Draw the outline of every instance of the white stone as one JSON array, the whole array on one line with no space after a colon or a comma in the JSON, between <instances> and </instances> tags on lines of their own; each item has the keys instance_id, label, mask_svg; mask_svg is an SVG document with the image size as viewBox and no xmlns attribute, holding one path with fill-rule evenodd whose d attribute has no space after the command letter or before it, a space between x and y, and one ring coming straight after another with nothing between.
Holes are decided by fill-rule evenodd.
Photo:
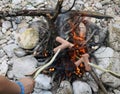
<instances>
[{"instance_id":1,"label":"white stone","mask_svg":"<svg viewBox=\"0 0 120 94\"><path fill-rule=\"evenodd\" d=\"M10 45L6 45L4 48L3 46L3 50L7 53L8 57L13 57L14 55L14 49L19 47L15 44L9 44Z\"/></svg>"},{"instance_id":2,"label":"white stone","mask_svg":"<svg viewBox=\"0 0 120 94\"><path fill-rule=\"evenodd\" d=\"M12 4L17 4L21 3L22 0L12 0Z\"/></svg>"},{"instance_id":3,"label":"white stone","mask_svg":"<svg viewBox=\"0 0 120 94\"><path fill-rule=\"evenodd\" d=\"M21 78L35 70L35 68L37 65L37 61L33 56L29 55L30 56L26 56L21 58L14 59L13 66L12 70L14 77Z\"/></svg>"},{"instance_id":4,"label":"white stone","mask_svg":"<svg viewBox=\"0 0 120 94\"><path fill-rule=\"evenodd\" d=\"M101 9L102 9L102 4L98 2L95 4L95 6L96 8Z\"/></svg>"},{"instance_id":5,"label":"white stone","mask_svg":"<svg viewBox=\"0 0 120 94\"><path fill-rule=\"evenodd\" d=\"M31 93L34 94L52 94L52 92L43 90L40 90L42 91Z\"/></svg>"},{"instance_id":6,"label":"white stone","mask_svg":"<svg viewBox=\"0 0 120 94\"><path fill-rule=\"evenodd\" d=\"M106 15L110 15L110 16L114 17L115 15L114 11L112 7L108 8L106 10Z\"/></svg>"},{"instance_id":7,"label":"white stone","mask_svg":"<svg viewBox=\"0 0 120 94\"><path fill-rule=\"evenodd\" d=\"M0 45L7 43L7 40L6 39L2 39L1 41L0 39Z\"/></svg>"},{"instance_id":8,"label":"white stone","mask_svg":"<svg viewBox=\"0 0 120 94\"><path fill-rule=\"evenodd\" d=\"M12 24L13 26L13 30L16 30L18 26L17 25L13 20Z\"/></svg>"},{"instance_id":9,"label":"white stone","mask_svg":"<svg viewBox=\"0 0 120 94\"><path fill-rule=\"evenodd\" d=\"M15 48L17 49L14 49L14 52L16 56L21 57L26 55L26 53L23 49L19 48Z\"/></svg>"},{"instance_id":10,"label":"white stone","mask_svg":"<svg viewBox=\"0 0 120 94\"><path fill-rule=\"evenodd\" d=\"M73 94L72 86L71 85L69 81L62 81L59 88L57 90L56 94Z\"/></svg>"},{"instance_id":11,"label":"white stone","mask_svg":"<svg viewBox=\"0 0 120 94\"><path fill-rule=\"evenodd\" d=\"M114 17L116 18L114 23L113 21L112 23L112 20L109 25L109 39L110 47L117 51L120 51L120 36L119 38L120 34L120 20L119 19L120 17ZM116 20L117 18L117 22Z\"/></svg>"},{"instance_id":12,"label":"white stone","mask_svg":"<svg viewBox=\"0 0 120 94\"><path fill-rule=\"evenodd\" d=\"M120 94L120 91L116 89L114 90L114 94Z\"/></svg>"},{"instance_id":13,"label":"white stone","mask_svg":"<svg viewBox=\"0 0 120 94\"><path fill-rule=\"evenodd\" d=\"M2 28L5 28L6 30L10 28L11 28L11 22L7 21L4 21L2 24Z\"/></svg>"},{"instance_id":14,"label":"white stone","mask_svg":"<svg viewBox=\"0 0 120 94\"><path fill-rule=\"evenodd\" d=\"M7 30L4 28L2 28L2 33L6 33Z\"/></svg>"},{"instance_id":15,"label":"white stone","mask_svg":"<svg viewBox=\"0 0 120 94\"><path fill-rule=\"evenodd\" d=\"M0 40L3 36L2 31L0 31Z\"/></svg>"},{"instance_id":16,"label":"white stone","mask_svg":"<svg viewBox=\"0 0 120 94\"><path fill-rule=\"evenodd\" d=\"M0 58L2 58L5 54L5 53L1 48L0 50Z\"/></svg>"},{"instance_id":17,"label":"white stone","mask_svg":"<svg viewBox=\"0 0 120 94\"><path fill-rule=\"evenodd\" d=\"M50 85L51 81L51 77L46 76L48 75L41 74L39 75L38 76L35 80L36 81L35 88L45 89L46 90L51 89L51 83Z\"/></svg>"},{"instance_id":18,"label":"white stone","mask_svg":"<svg viewBox=\"0 0 120 94\"><path fill-rule=\"evenodd\" d=\"M8 68L7 60L6 62L4 59L0 65L0 75L1 75L5 76L7 72Z\"/></svg>"},{"instance_id":19,"label":"white stone","mask_svg":"<svg viewBox=\"0 0 120 94\"><path fill-rule=\"evenodd\" d=\"M76 81L74 82L73 83L73 88L74 94L92 94L92 91L90 87L87 83L80 81Z\"/></svg>"},{"instance_id":20,"label":"white stone","mask_svg":"<svg viewBox=\"0 0 120 94\"><path fill-rule=\"evenodd\" d=\"M12 72L13 71L8 71L7 73L7 77L10 79L12 79L14 76Z\"/></svg>"},{"instance_id":21,"label":"white stone","mask_svg":"<svg viewBox=\"0 0 120 94\"><path fill-rule=\"evenodd\" d=\"M105 74L102 74L101 78L102 82L108 86L115 88L119 87L120 85L120 79L116 77L115 77L112 75L108 73L103 73ZM118 52L114 52L113 56L114 57L110 59L111 64L106 68L110 70L111 70L111 71L119 74L120 76L120 57L119 59L120 54Z\"/></svg>"},{"instance_id":22,"label":"white stone","mask_svg":"<svg viewBox=\"0 0 120 94\"><path fill-rule=\"evenodd\" d=\"M94 56L95 55L98 61L98 66L105 69L111 64L111 60L110 57L114 57L114 50L108 47L103 47L99 48L96 52L95 50ZM104 72L97 69L95 69L97 74L100 75L103 73L104 73Z\"/></svg>"}]
</instances>

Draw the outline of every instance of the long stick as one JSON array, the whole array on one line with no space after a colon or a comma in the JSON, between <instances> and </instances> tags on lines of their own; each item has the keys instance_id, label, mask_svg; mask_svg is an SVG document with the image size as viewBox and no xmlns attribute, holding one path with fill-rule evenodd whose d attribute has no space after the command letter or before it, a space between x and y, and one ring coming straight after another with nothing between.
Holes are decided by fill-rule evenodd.
<instances>
[{"instance_id":1,"label":"long stick","mask_svg":"<svg viewBox=\"0 0 120 94\"><path fill-rule=\"evenodd\" d=\"M58 49L54 56L53 57L50 61L51 62L49 62L43 66L38 69L33 78L34 79L38 76L41 71L53 63L55 59L59 53L61 49Z\"/></svg>"},{"instance_id":2,"label":"long stick","mask_svg":"<svg viewBox=\"0 0 120 94\"><path fill-rule=\"evenodd\" d=\"M120 79L120 74L113 72L110 70L104 69L100 67L99 66L92 63L88 63L89 65L98 69L105 72L109 73L114 76Z\"/></svg>"}]
</instances>

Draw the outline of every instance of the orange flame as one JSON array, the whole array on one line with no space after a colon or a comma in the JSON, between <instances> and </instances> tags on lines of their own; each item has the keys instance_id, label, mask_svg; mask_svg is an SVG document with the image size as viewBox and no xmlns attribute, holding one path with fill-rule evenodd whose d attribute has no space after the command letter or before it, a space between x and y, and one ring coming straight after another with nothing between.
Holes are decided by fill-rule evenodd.
<instances>
[{"instance_id":1,"label":"orange flame","mask_svg":"<svg viewBox=\"0 0 120 94\"><path fill-rule=\"evenodd\" d=\"M76 26L71 22L70 21L70 25L72 28L72 32L71 30L73 40L74 48L73 46L74 50L70 53L71 59L71 61L74 62L78 60L77 56L78 57L82 57L80 56L86 53L86 47L82 45L85 43L85 37L86 29L84 29L83 28L85 28L85 26L83 26L83 23L82 26L82 30L80 27L78 33L76 33L78 29L76 29ZM82 75L83 71L82 73L81 70L82 68L83 70L84 66L82 63L79 65L80 66L76 68L75 74L78 75Z\"/></svg>"}]
</instances>

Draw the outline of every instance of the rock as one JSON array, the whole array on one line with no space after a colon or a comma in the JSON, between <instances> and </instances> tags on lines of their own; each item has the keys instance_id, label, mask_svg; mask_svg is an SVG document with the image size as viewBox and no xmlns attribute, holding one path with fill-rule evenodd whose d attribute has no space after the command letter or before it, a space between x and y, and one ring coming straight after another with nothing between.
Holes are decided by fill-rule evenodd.
<instances>
[{"instance_id":1,"label":"rock","mask_svg":"<svg viewBox=\"0 0 120 94\"><path fill-rule=\"evenodd\" d=\"M12 79L14 76L12 72L13 71L8 71L7 73L7 77L10 79Z\"/></svg>"},{"instance_id":2,"label":"rock","mask_svg":"<svg viewBox=\"0 0 120 94\"><path fill-rule=\"evenodd\" d=\"M73 94L72 87L69 81L62 81L59 88L58 89L56 93L57 94Z\"/></svg>"},{"instance_id":3,"label":"rock","mask_svg":"<svg viewBox=\"0 0 120 94\"><path fill-rule=\"evenodd\" d=\"M120 34L120 20L119 19L120 17L115 18L119 20L114 22L111 21L109 25L109 43L110 47L117 51L120 51L120 36L119 38Z\"/></svg>"},{"instance_id":4,"label":"rock","mask_svg":"<svg viewBox=\"0 0 120 94\"><path fill-rule=\"evenodd\" d=\"M51 89L52 85L51 87L51 77L46 76L48 75L41 74L39 75L38 76L35 80L36 81L35 88L39 89L43 89L46 90Z\"/></svg>"},{"instance_id":5,"label":"rock","mask_svg":"<svg viewBox=\"0 0 120 94\"><path fill-rule=\"evenodd\" d=\"M119 87L120 85L120 79L115 77L108 73L104 73L103 75L102 73L101 79L105 85L106 84L108 86L115 88ZM119 74L120 70L120 66L119 68L120 64L120 62L119 64L120 60L119 58L120 54L118 52L114 52L113 57L114 57L116 58L111 58L110 60L111 64L106 68L110 70L111 70L111 71Z\"/></svg>"},{"instance_id":6,"label":"rock","mask_svg":"<svg viewBox=\"0 0 120 94\"><path fill-rule=\"evenodd\" d=\"M116 89L114 90L114 94L120 94L120 91Z\"/></svg>"},{"instance_id":7,"label":"rock","mask_svg":"<svg viewBox=\"0 0 120 94\"><path fill-rule=\"evenodd\" d=\"M0 32L0 39L2 39L3 35L1 31Z\"/></svg>"},{"instance_id":8,"label":"rock","mask_svg":"<svg viewBox=\"0 0 120 94\"><path fill-rule=\"evenodd\" d=\"M103 5L106 5L110 3L111 0L105 0L101 1L102 6Z\"/></svg>"},{"instance_id":9,"label":"rock","mask_svg":"<svg viewBox=\"0 0 120 94\"><path fill-rule=\"evenodd\" d=\"M110 7L111 8L107 8L106 13L106 15L109 15L113 17L115 16L115 14L112 8Z\"/></svg>"},{"instance_id":10,"label":"rock","mask_svg":"<svg viewBox=\"0 0 120 94\"><path fill-rule=\"evenodd\" d=\"M37 61L33 56L29 55L30 56L26 56L21 58L14 59L13 64L12 72L14 76L14 77L21 78L35 70L35 68L37 65Z\"/></svg>"},{"instance_id":11,"label":"rock","mask_svg":"<svg viewBox=\"0 0 120 94\"><path fill-rule=\"evenodd\" d=\"M13 30L16 30L17 29L17 25L13 20L12 22Z\"/></svg>"},{"instance_id":12,"label":"rock","mask_svg":"<svg viewBox=\"0 0 120 94\"><path fill-rule=\"evenodd\" d=\"M92 94L92 91L90 87L87 83L80 81L76 81L74 82L73 83L73 88L74 94Z\"/></svg>"},{"instance_id":13,"label":"rock","mask_svg":"<svg viewBox=\"0 0 120 94\"><path fill-rule=\"evenodd\" d=\"M94 56L95 55L98 61L98 66L105 69L110 65L111 61L110 57L114 57L114 50L108 47L103 47L99 48L96 52L95 50ZM95 70L97 74L97 75L101 75L103 72L104 74L104 72L97 69L95 69Z\"/></svg>"},{"instance_id":14,"label":"rock","mask_svg":"<svg viewBox=\"0 0 120 94\"><path fill-rule=\"evenodd\" d=\"M12 4L18 4L22 2L22 0L12 0Z\"/></svg>"},{"instance_id":15,"label":"rock","mask_svg":"<svg viewBox=\"0 0 120 94\"><path fill-rule=\"evenodd\" d=\"M19 48L15 48L17 49L14 49L14 52L16 56L21 57L26 55L26 53L23 49Z\"/></svg>"},{"instance_id":16,"label":"rock","mask_svg":"<svg viewBox=\"0 0 120 94\"><path fill-rule=\"evenodd\" d=\"M15 44L10 44L3 47L4 52L5 51L8 56L9 57L13 57L14 55L14 49L19 47Z\"/></svg>"},{"instance_id":17,"label":"rock","mask_svg":"<svg viewBox=\"0 0 120 94\"><path fill-rule=\"evenodd\" d=\"M95 81L87 81L87 82L93 91L93 92L97 93L99 88Z\"/></svg>"},{"instance_id":18,"label":"rock","mask_svg":"<svg viewBox=\"0 0 120 94\"><path fill-rule=\"evenodd\" d=\"M0 58L2 58L5 54L5 53L1 48L0 50Z\"/></svg>"},{"instance_id":19,"label":"rock","mask_svg":"<svg viewBox=\"0 0 120 94\"><path fill-rule=\"evenodd\" d=\"M7 43L7 40L6 39L2 39L1 41L0 39L0 45L5 44L3 43Z\"/></svg>"},{"instance_id":20,"label":"rock","mask_svg":"<svg viewBox=\"0 0 120 94\"><path fill-rule=\"evenodd\" d=\"M31 94L52 94L52 92L43 90L38 91L40 92L34 92Z\"/></svg>"},{"instance_id":21,"label":"rock","mask_svg":"<svg viewBox=\"0 0 120 94\"><path fill-rule=\"evenodd\" d=\"M28 24L25 20L24 22L21 18L15 19L18 21L16 22L20 24L18 24L18 29L25 28L29 27L28 26ZM21 20L22 20L22 21L21 22ZM19 23L20 22L22 23Z\"/></svg>"},{"instance_id":22,"label":"rock","mask_svg":"<svg viewBox=\"0 0 120 94\"><path fill-rule=\"evenodd\" d=\"M1 75L5 76L7 72L8 68L8 65L6 60L3 60L0 64L0 75Z\"/></svg>"},{"instance_id":23,"label":"rock","mask_svg":"<svg viewBox=\"0 0 120 94\"><path fill-rule=\"evenodd\" d=\"M39 40L39 32L31 28L27 29L26 31L22 32L18 38L18 43L20 46L21 47L25 49L30 49L34 48L37 44Z\"/></svg>"},{"instance_id":24,"label":"rock","mask_svg":"<svg viewBox=\"0 0 120 94\"><path fill-rule=\"evenodd\" d=\"M10 28L11 28L11 22L7 21L3 21L2 26L2 28L5 28L6 30Z\"/></svg>"},{"instance_id":25,"label":"rock","mask_svg":"<svg viewBox=\"0 0 120 94\"><path fill-rule=\"evenodd\" d=\"M6 33L7 30L4 28L2 28L2 33Z\"/></svg>"},{"instance_id":26,"label":"rock","mask_svg":"<svg viewBox=\"0 0 120 94\"><path fill-rule=\"evenodd\" d=\"M98 9L102 9L102 4L99 2L98 1L95 5L96 8Z\"/></svg>"}]
</instances>

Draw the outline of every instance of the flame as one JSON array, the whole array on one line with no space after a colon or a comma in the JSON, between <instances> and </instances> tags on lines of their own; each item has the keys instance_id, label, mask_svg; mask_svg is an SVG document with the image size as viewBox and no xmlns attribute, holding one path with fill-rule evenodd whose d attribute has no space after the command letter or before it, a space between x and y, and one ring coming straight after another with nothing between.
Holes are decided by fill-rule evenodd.
<instances>
[{"instance_id":1,"label":"flame","mask_svg":"<svg viewBox=\"0 0 120 94\"><path fill-rule=\"evenodd\" d=\"M55 69L54 68L50 68L49 71L53 72Z\"/></svg>"},{"instance_id":2,"label":"flame","mask_svg":"<svg viewBox=\"0 0 120 94\"><path fill-rule=\"evenodd\" d=\"M70 52L71 60L73 62L77 61L79 59L76 57L81 57L81 55L85 54L87 50L85 49L87 49L85 45L83 45L85 42L85 37L86 29L83 23L80 23L79 27L81 28L77 29L76 30L76 26L71 22L70 21L70 25L72 29L71 31L72 35L73 42L74 46L72 52ZM81 63L77 68L76 66L76 69L75 74L78 75L82 75L83 74L83 70L82 69L84 68L84 64Z\"/></svg>"}]
</instances>

